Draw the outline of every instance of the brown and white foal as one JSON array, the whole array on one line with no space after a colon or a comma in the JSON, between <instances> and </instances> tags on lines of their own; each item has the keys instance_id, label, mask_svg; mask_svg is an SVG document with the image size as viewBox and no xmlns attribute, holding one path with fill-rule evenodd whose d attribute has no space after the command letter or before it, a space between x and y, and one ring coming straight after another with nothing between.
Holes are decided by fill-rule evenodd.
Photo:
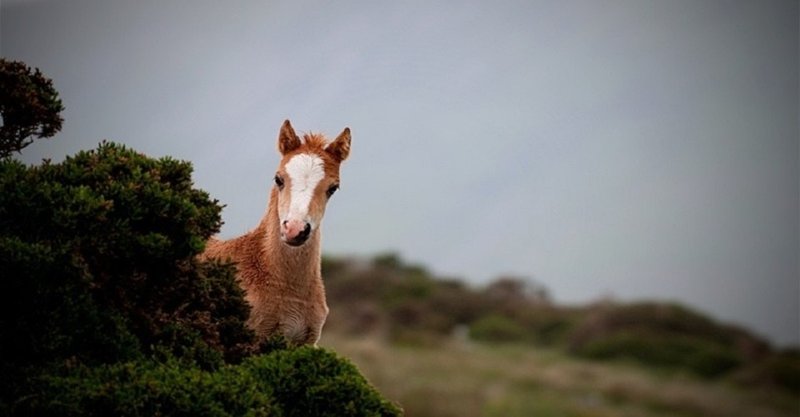
<instances>
[{"instance_id":1,"label":"brown and white foal","mask_svg":"<svg viewBox=\"0 0 800 417\"><path fill-rule=\"evenodd\" d=\"M328 312L321 272L320 227L327 203L339 186L339 166L350 154L350 132L348 127L333 141L328 143L322 135L306 134L301 141L287 119L279 132L278 147L282 158L274 178L266 213L257 227L248 233L230 240L209 239L202 257L230 260L236 263L238 281L245 292L245 297L251 308L248 324L262 340L278 333L284 335L288 341L299 344L317 344Z\"/></svg>"}]
</instances>

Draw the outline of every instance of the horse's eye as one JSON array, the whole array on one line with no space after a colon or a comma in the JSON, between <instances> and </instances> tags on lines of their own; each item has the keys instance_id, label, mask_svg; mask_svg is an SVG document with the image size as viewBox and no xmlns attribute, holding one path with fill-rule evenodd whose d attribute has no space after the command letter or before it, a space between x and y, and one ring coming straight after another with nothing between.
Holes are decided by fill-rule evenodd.
<instances>
[{"instance_id":1,"label":"horse's eye","mask_svg":"<svg viewBox=\"0 0 800 417\"><path fill-rule=\"evenodd\" d=\"M284 181L283 178L278 175L277 175L274 177L274 181L276 185L277 185L279 189L282 189L284 185Z\"/></svg>"},{"instance_id":2,"label":"horse's eye","mask_svg":"<svg viewBox=\"0 0 800 417\"><path fill-rule=\"evenodd\" d=\"M327 189L326 193L328 198L329 198L338 190L339 186L338 184L333 184Z\"/></svg>"}]
</instances>

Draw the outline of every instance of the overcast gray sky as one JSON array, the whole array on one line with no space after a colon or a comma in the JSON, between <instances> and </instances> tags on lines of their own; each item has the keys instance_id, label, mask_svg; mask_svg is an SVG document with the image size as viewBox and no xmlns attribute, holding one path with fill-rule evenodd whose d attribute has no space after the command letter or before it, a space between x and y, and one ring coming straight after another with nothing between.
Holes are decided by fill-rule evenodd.
<instances>
[{"instance_id":1,"label":"overcast gray sky","mask_svg":"<svg viewBox=\"0 0 800 417\"><path fill-rule=\"evenodd\" d=\"M342 189L331 202L325 219L323 247L327 253L367 255L392 250L441 274L481 283L503 273L530 277L544 284L560 302L579 303L599 298L679 300L728 321L745 324L780 343L800 343L800 151L798 135L798 1L509 1L421 2L165 1L3 1L0 13L1 56L28 62L52 78L66 105L64 130L53 140L34 143L20 158L29 163L48 157L56 160L109 138L155 156L170 155L194 162L196 185L225 203L223 236L236 236L255 226L265 209L268 188L278 160L274 145L281 122L290 117L296 129L337 135L345 125L354 131L351 157L342 168Z\"/></svg>"}]
</instances>

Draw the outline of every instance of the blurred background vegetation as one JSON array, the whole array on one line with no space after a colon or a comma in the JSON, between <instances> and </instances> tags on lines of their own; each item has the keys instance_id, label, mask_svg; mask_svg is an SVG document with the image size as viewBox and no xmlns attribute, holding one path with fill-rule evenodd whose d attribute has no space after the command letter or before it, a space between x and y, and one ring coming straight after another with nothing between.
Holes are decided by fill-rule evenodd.
<instances>
[{"instance_id":1,"label":"blurred background vegetation","mask_svg":"<svg viewBox=\"0 0 800 417\"><path fill-rule=\"evenodd\" d=\"M621 303L609 299L582 306L562 306L553 302L546 288L523 277L501 277L482 287L472 287L456 279L435 276L420 265L404 262L397 254L387 253L370 258L324 257L323 272L331 311L321 343L349 356L376 385L392 399L402 403L408 416L667 416L796 416L800 410L800 352L795 348L777 348L746 329L715 321L702 313L675 303L655 302Z\"/></svg>"}]
</instances>

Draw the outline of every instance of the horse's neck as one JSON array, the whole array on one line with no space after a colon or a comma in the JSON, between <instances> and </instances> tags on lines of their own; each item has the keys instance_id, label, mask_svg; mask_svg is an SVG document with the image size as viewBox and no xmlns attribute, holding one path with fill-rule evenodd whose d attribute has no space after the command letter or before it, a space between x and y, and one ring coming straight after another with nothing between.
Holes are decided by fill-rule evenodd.
<instances>
[{"instance_id":1,"label":"horse's neck","mask_svg":"<svg viewBox=\"0 0 800 417\"><path fill-rule=\"evenodd\" d=\"M291 247L282 242L280 236L280 226L275 193L272 192L267 212L256 231L263 251L259 261L263 270L269 271L271 276L277 279L291 280L293 285L300 285L304 283L312 284L321 277L320 269L321 263L320 232L318 228L314 231L305 244L299 247Z\"/></svg>"}]
</instances>

